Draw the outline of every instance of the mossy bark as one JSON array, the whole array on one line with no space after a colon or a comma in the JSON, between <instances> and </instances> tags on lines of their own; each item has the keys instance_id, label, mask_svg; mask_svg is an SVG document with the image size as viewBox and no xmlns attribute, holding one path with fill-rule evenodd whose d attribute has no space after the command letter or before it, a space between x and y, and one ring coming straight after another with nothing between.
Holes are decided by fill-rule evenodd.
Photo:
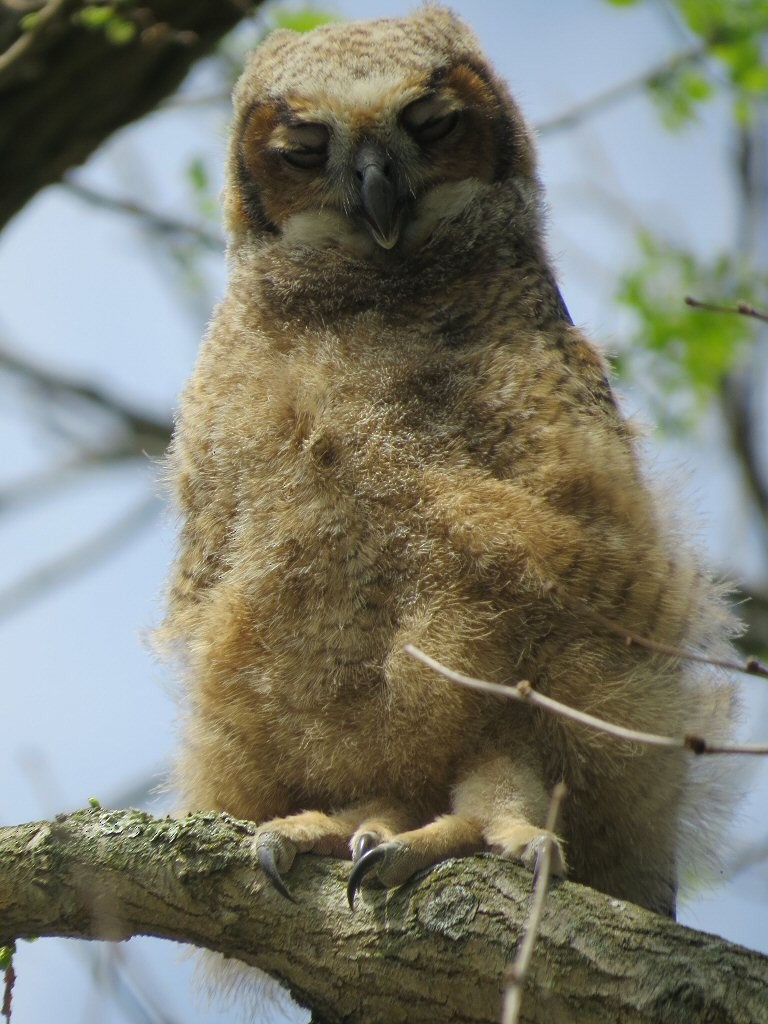
<instances>
[{"instance_id":1,"label":"mossy bark","mask_svg":"<svg viewBox=\"0 0 768 1024\"><path fill-rule=\"evenodd\" d=\"M144 0L139 4L122 4L115 12L134 32L129 38L117 40L106 25L98 27L81 18L84 0L51 0L40 10L23 17L23 9L0 8L0 163L3 185L0 191L0 228L42 187L58 180L70 168L83 162L113 131L149 112L178 87L192 65L212 49L219 39L259 4L248 0Z\"/></svg>"},{"instance_id":2,"label":"mossy bark","mask_svg":"<svg viewBox=\"0 0 768 1024\"><path fill-rule=\"evenodd\" d=\"M221 815L198 815L183 819L156 819L142 812L91 810L0 830L0 945L25 936L63 936L120 940L135 935L153 935L204 946L255 965L281 981L297 1000L325 1022L491 1022L499 1019L503 970L513 956L529 906L531 878L524 870L491 855L448 861L396 891L364 890L353 913L347 906L344 890L349 864L312 855L299 858L289 878L297 902L289 903L266 884L249 854L253 826ZM524 1022L687 1024L757 1024L768 1021L768 958L566 881L550 891L523 1003Z\"/></svg>"}]
</instances>

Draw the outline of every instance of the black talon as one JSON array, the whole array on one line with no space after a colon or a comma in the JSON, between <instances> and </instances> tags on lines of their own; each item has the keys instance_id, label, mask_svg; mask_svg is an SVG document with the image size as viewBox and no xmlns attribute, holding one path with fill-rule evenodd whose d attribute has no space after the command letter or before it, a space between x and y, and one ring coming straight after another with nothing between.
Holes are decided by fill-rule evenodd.
<instances>
[{"instance_id":1,"label":"black talon","mask_svg":"<svg viewBox=\"0 0 768 1024\"><path fill-rule=\"evenodd\" d=\"M363 856L379 845L379 837L373 832L365 832L360 834L354 844L352 855L352 859L353 863L357 863Z\"/></svg>"},{"instance_id":2,"label":"black talon","mask_svg":"<svg viewBox=\"0 0 768 1024\"><path fill-rule=\"evenodd\" d=\"M350 909L354 910L354 904L355 896L364 879L371 871L386 855L386 849L384 845L374 847L366 852L362 856L355 864L349 876L347 888L347 896Z\"/></svg>"},{"instance_id":3,"label":"black talon","mask_svg":"<svg viewBox=\"0 0 768 1024\"><path fill-rule=\"evenodd\" d=\"M258 848L257 858L261 869L274 888L283 896L291 902L296 902L296 900L286 886L281 877L276 864L274 847L265 845Z\"/></svg>"}]
</instances>

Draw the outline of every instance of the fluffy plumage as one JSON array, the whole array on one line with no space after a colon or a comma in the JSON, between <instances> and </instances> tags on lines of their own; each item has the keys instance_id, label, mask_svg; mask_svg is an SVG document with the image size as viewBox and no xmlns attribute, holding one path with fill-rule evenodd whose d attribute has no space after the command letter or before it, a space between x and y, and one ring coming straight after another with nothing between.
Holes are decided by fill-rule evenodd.
<instances>
[{"instance_id":1,"label":"fluffy plumage","mask_svg":"<svg viewBox=\"0 0 768 1024\"><path fill-rule=\"evenodd\" d=\"M260 823L256 852L270 874L287 873L297 851L352 856L388 886L447 856L490 848L532 866L540 846L550 788L562 778L569 790L557 846L559 869L579 881L662 912L673 913L680 846L693 833L705 850L723 809L711 767L684 755L635 746L455 687L402 653L410 642L452 667L504 684L527 678L543 693L626 726L672 734L695 730L720 739L730 731L732 694L714 670L627 646L589 613L590 608L633 632L671 644L715 651L727 641L728 617L688 547L665 523L639 470L634 435L616 407L601 357L568 319L544 247L533 141L524 119L469 30L443 7L428 5L409 18L329 25L305 35L276 31L254 54L236 88L226 192L230 280L184 395L171 461L183 526L162 639L182 653L187 698L176 780L189 809L220 809Z\"/></svg>"}]
</instances>

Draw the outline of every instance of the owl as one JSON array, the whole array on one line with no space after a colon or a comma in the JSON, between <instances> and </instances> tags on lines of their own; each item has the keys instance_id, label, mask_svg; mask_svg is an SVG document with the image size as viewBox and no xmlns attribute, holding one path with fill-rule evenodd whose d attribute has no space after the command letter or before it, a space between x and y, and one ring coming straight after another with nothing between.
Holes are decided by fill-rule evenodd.
<instances>
[{"instance_id":1,"label":"owl","mask_svg":"<svg viewBox=\"0 0 768 1024\"><path fill-rule=\"evenodd\" d=\"M169 463L183 526L160 640L179 657L185 696L176 782L187 810L220 810L257 823L253 864L286 896L296 855L311 853L351 859L350 903L364 882L391 888L447 858L489 850L533 868L542 849L550 790L561 779L569 791L553 846L557 872L663 914L674 914L680 860L692 843L710 852L729 801L728 781L688 753L640 746L453 685L404 651L412 644L451 668L504 685L527 679L537 691L607 720L644 731L726 738L734 715L731 689L715 668L627 643L607 622L674 648L721 653L733 628L716 589L642 473L635 433L617 407L602 358L567 315L546 250L534 136L470 29L447 9L430 3L408 17L326 25L306 34L277 30L254 52L236 88L225 191L229 280L182 401Z\"/></svg>"}]
</instances>

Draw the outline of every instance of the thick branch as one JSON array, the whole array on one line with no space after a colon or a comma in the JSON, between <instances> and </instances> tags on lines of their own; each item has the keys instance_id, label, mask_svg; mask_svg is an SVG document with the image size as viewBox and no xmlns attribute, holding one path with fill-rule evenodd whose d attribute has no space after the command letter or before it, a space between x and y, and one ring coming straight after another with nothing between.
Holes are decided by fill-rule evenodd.
<instances>
[{"instance_id":1,"label":"thick branch","mask_svg":"<svg viewBox=\"0 0 768 1024\"><path fill-rule=\"evenodd\" d=\"M115 8L133 27L133 37L116 41L105 28L88 27L79 16L84 0L51 0L29 20L22 22L19 11L0 4L0 74L0 165L3 169L3 188L0 192L0 228L42 187L58 180L68 169L83 162L110 133L147 113L177 88L193 64L212 49L218 40L257 5L250 0L144 0Z\"/></svg>"},{"instance_id":2,"label":"thick branch","mask_svg":"<svg viewBox=\"0 0 768 1024\"><path fill-rule=\"evenodd\" d=\"M531 877L524 870L491 855L446 862L397 891L367 891L352 914L343 896L348 864L314 856L299 857L290 877L297 904L284 901L260 876L250 855L252 825L209 813L181 820L155 819L142 812L88 810L59 818L0 830L0 945L19 937L44 936L119 939L145 933L208 947L256 965L284 982L296 999L328 1022L489 1022L499 1020L503 968L512 959L529 904ZM727 1024L759 1021L768 1001L768 958L567 882L550 893L523 998L523 1020L551 1024L568 1021L679 1024L705 1019Z\"/></svg>"}]
</instances>

